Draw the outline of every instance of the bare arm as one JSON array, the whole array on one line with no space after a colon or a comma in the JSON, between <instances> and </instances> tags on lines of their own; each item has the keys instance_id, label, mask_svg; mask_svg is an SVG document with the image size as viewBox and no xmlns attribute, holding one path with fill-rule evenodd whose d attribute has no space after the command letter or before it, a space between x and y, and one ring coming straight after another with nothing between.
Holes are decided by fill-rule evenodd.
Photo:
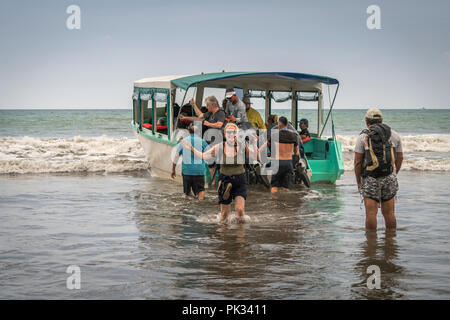
<instances>
[{"instance_id":1,"label":"bare arm","mask_svg":"<svg viewBox=\"0 0 450 320\"><path fill-rule=\"evenodd\" d=\"M203 114L199 108L198 107L194 99L193 98L190 100L190 104L194 107L194 110L196 114L198 117L202 117L203 119Z\"/></svg>"},{"instance_id":2,"label":"bare arm","mask_svg":"<svg viewBox=\"0 0 450 320\"><path fill-rule=\"evenodd\" d=\"M245 150L247 154L248 154L250 159L254 160L258 160L259 156L257 144L256 140L256 136L253 140L252 146L246 143L245 146Z\"/></svg>"},{"instance_id":3,"label":"bare arm","mask_svg":"<svg viewBox=\"0 0 450 320\"><path fill-rule=\"evenodd\" d=\"M180 115L179 118L181 120L198 121L204 120L203 119L203 114L202 114L198 117L191 117Z\"/></svg>"},{"instance_id":4,"label":"bare arm","mask_svg":"<svg viewBox=\"0 0 450 320\"><path fill-rule=\"evenodd\" d=\"M262 153L260 152L267 148L268 144L268 141L266 141L258 150L258 154Z\"/></svg>"},{"instance_id":5,"label":"bare arm","mask_svg":"<svg viewBox=\"0 0 450 320\"><path fill-rule=\"evenodd\" d=\"M182 142L184 147L191 151L195 156L196 157L201 159L206 160L210 158L214 157L217 150L220 145L218 144L208 150L204 152L201 152L194 148L191 143L185 140Z\"/></svg>"},{"instance_id":6,"label":"bare arm","mask_svg":"<svg viewBox=\"0 0 450 320\"><path fill-rule=\"evenodd\" d=\"M175 171L177 163L179 159L180 156L177 152L173 160L172 167L172 171L171 175L172 179L174 179L176 175L176 171Z\"/></svg>"},{"instance_id":7,"label":"bare arm","mask_svg":"<svg viewBox=\"0 0 450 320\"><path fill-rule=\"evenodd\" d=\"M358 186L358 190L360 190L361 182L362 165L364 154L362 153L356 153L355 151L354 164L354 168L356 180Z\"/></svg>"},{"instance_id":8,"label":"bare arm","mask_svg":"<svg viewBox=\"0 0 450 320\"><path fill-rule=\"evenodd\" d=\"M203 125L207 126L207 127L219 129L222 128L223 124L223 122L221 122L211 123L205 120L203 123Z\"/></svg>"}]
</instances>

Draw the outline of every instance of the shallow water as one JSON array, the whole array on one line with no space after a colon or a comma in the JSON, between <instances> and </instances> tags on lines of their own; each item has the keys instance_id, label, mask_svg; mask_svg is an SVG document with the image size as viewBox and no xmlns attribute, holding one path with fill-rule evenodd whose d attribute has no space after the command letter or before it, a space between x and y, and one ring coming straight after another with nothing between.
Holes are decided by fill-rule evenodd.
<instances>
[{"instance_id":1,"label":"shallow water","mask_svg":"<svg viewBox=\"0 0 450 320\"><path fill-rule=\"evenodd\" d=\"M261 299L450 299L450 227L448 190L450 185L450 174L446 172L401 172L397 209L398 229L396 233L386 232L380 215L378 232L365 233L364 216L352 174L347 174L335 185L313 185L313 193L301 188L272 198L264 189L250 190L246 206L251 222L244 224L221 224L215 219L219 211L215 192L207 192L206 200L201 202L181 196L182 186L172 182L150 176L146 170L131 174L47 175L0 175L0 298L31 299L81 298L86 299L108 298L139 299L220 299L224 298ZM81 290L68 290L66 286L68 265L78 265L81 270ZM381 268L381 289L368 290L366 283L370 264Z\"/></svg>"}]
</instances>

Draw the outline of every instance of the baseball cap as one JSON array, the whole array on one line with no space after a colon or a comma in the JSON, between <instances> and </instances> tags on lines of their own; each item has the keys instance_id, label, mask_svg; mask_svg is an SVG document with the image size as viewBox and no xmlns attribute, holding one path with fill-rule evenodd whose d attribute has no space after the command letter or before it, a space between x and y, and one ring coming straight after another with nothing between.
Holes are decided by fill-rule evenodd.
<instances>
[{"instance_id":1,"label":"baseball cap","mask_svg":"<svg viewBox=\"0 0 450 320\"><path fill-rule=\"evenodd\" d=\"M229 90L231 91L227 91L225 96L227 100L229 98L230 98L237 93L233 90Z\"/></svg>"},{"instance_id":2,"label":"baseball cap","mask_svg":"<svg viewBox=\"0 0 450 320\"><path fill-rule=\"evenodd\" d=\"M377 108L370 108L366 113L365 118L370 119L382 119L382 112Z\"/></svg>"}]
</instances>

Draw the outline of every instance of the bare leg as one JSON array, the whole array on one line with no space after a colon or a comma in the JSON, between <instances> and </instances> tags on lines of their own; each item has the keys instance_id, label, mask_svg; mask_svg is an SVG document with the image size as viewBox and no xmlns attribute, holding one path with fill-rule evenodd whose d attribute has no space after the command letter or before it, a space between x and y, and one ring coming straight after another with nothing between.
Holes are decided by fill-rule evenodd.
<instances>
[{"instance_id":1,"label":"bare leg","mask_svg":"<svg viewBox=\"0 0 450 320\"><path fill-rule=\"evenodd\" d=\"M215 184L215 177L213 176L215 172L215 167L211 168L209 168L210 178L211 186L214 186Z\"/></svg>"},{"instance_id":2,"label":"bare leg","mask_svg":"<svg viewBox=\"0 0 450 320\"><path fill-rule=\"evenodd\" d=\"M377 218L376 218L378 210L378 205L377 201L374 200L369 198L364 198L364 202L366 211L366 224L365 222L366 229L370 229L375 230L377 229Z\"/></svg>"},{"instance_id":3,"label":"bare leg","mask_svg":"<svg viewBox=\"0 0 450 320\"><path fill-rule=\"evenodd\" d=\"M395 208L395 200L393 197L391 200L387 201L381 203L381 210L384 217L386 228L387 229L396 229L396 225Z\"/></svg>"},{"instance_id":4,"label":"bare leg","mask_svg":"<svg viewBox=\"0 0 450 320\"><path fill-rule=\"evenodd\" d=\"M278 188L276 187L272 187L271 189L271 193L277 193L278 192Z\"/></svg>"},{"instance_id":5,"label":"bare leg","mask_svg":"<svg viewBox=\"0 0 450 320\"><path fill-rule=\"evenodd\" d=\"M222 222L227 219L229 214L231 210L231 204L221 204L221 214L220 221Z\"/></svg>"},{"instance_id":6,"label":"bare leg","mask_svg":"<svg viewBox=\"0 0 450 320\"><path fill-rule=\"evenodd\" d=\"M245 222L245 200L243 197L239 196L238 196L234 199L235 203L235 207L236 215L237 219L241 222Z\"/></svg>"},{"instance_id":7,"label":"bare leg","mask_svg":"<svg viewBox=\"0 0 450 320\"><path fill-rule=\"evenodd\" d=\"M204 191L200 191L197 196L198 200L204 200L205 192Z\"/></svg>"}]
</instances>

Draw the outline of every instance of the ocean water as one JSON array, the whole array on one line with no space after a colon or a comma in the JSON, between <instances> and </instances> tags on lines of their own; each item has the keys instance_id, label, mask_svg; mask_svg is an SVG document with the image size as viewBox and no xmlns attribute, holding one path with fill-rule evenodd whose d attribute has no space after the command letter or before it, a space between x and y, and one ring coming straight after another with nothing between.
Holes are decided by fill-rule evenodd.
<instances>
[{"instance_id":1,"label":"ocean water","mask_svg":"<svg viewBox=\"0 0 450 320\"><path fill-rule=\"evenodd\" d=\"M405 160L399 179L400 188L396 206L398 228L396 232L385 231L382 216L378 217L379 231L365 233L364 214L352 173L352 154L356 136L364 127L364 110L336 110L333 115L336 133L343 146L346 172L336 185L316 184L309 190L300 188L272 197L259 187L249 190L246 208L250 223L219 225L216 218L219 211L216 193L208 189L205 202L183 198L181 185L151 176L141 148L130 127L131 110L1 110L0 116L0 299L64 298L183 299L450 299L450 199L450 110L383 110L385 122L400 134L403 141ZM68 290L66 268L75 264L81 269L81 290ZM377 265L381 271L381 289L367 289L367 267ZM310 119L310 128L314 127L314 111L305 110L300 116ZM276 110L278 115L288 115L288 110Z\"/></svg>"}]
</instances>

